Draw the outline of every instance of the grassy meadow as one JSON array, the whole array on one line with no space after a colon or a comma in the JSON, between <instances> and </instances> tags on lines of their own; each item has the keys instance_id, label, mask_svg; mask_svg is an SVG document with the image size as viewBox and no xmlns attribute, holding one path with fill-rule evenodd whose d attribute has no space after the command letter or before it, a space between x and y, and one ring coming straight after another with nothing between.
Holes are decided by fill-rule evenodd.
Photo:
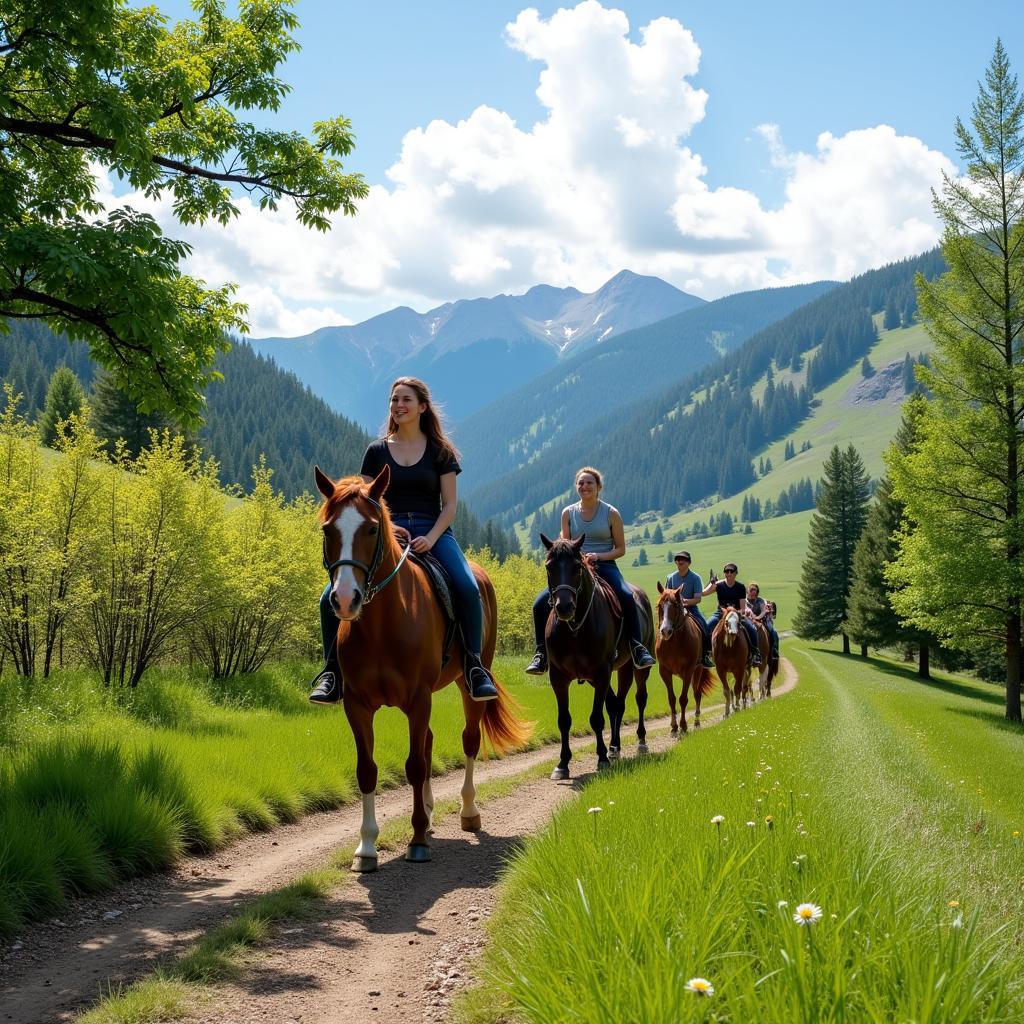
<instances>
[{"instance_id":1,"label":"grassy meadow","mask_svg":"<svg viewBox=\"0 0 1024 1024\"><path fill-rule=\"evenodd\" d=\"M182 670L153 671L132 694L103 688L89 672L66 672L28 683L8 675L0 679L0 935L11 934L29 921L57 911L69 894L99 891L126 877L168 866L186 852L217 849L246 832L263 830L356 799L354 745L343 709L314 707L305 699L315 666L298 663L277 665L252 676L220 684ZM547 681L523 674L524 658L500 658L495 667L529 720L536 723L532 746L557 738L556 706ZM403 784L408 738L405 716L395 709L383 709L376 719L376 753L382 787ZM462 704L453 686L435 697L433 715L435 773L461 765ZM571 694L575 732L587 733L592 688L574 687ZM651 715L667 713L666 691L655 674L648 708Z\"/></svg>"},{"instance_id":2,"label":"grassy meadow","mask_svg":"<svg viewBox=\"0 0 1024 1024\"><path fill-rule=\"evenodd\" d=\"M796 692L685 739L667 757L632 763L596 780L517 856L507 877L482 968L483 985L466 996L455 1018L465 1024L622 1020L663 1024L686 1021L817 1022L991 1022L1024 1020L1024 893L1019 882L1024 872L1024 732L1003 723L998 689L955 676L924 683L895 662L844 657L834 649L792 642L788 649L801 677ZM705 979L714 994L700 995L695 979ZM808 924L793 920L802 905Z\"/></svg>"}]
</instances>

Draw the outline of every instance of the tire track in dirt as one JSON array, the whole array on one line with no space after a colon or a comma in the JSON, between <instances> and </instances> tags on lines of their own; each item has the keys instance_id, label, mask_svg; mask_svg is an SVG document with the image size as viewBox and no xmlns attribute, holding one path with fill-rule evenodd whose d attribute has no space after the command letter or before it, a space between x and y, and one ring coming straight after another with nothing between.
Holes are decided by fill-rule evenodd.
<instances>
[{"instance_id":1,"label":"tire track in dirt","mask_svg":"<svg viewBox=\"0 0 1024 1024\"><path fill-rule=\"evenodd\" d=\"M452 996L471 977L470 962L483 941L485 920L494 906L496 884L507 857L593 775L593 755L577 753L594 742L592 736L573 739L575 779L559 784L543 778L523 784L513 794L486 803L480 833L462 833L456 814L439 822L433 840L434 860L428 865L405 864L401 851L382 854L378 873L356 876L329 899L320 919L277 928L272 947L257 955L244 978L216 989L216 1005L202 1006L188 1019L195 1023L301 1022L442 1021ZM186 860L172 873L136 880L99 898L74 901L60 918L30 928L18 941L0 946L0 1022L30 1024L70 1020L110 987L129 984L147 973L159 960L178 953L248 900L326 862L334 849L357 839L362 810L355 804L245 839L211 856ZM516 775L557 758L557 743L528 752L477 764L477 784ZM378 823L408 818L412 808L407 786L377 796ZM667 731L668 717L648 721L650 750L663 752L675 742ZM462 770L433 779L436 800L458 797ZM792 688L797 677L790 663L783 658L783 678L775 690L778 696ZM707 726L719 720L723 708L708 706L702 717Z\"/></svg>"}]
</instances>

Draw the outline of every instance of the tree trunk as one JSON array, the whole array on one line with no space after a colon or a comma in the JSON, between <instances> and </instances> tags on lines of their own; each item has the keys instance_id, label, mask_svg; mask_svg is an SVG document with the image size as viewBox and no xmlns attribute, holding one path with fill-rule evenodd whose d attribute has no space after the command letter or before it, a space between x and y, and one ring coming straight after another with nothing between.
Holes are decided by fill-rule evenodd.
<instances>
[{"instance_id":1,"label":"tree trunk","mask_svg":"<svg viewBox=\"0 0 1024 1024\"><path fill-rule=\"evenodd\" d=\"M843 654L849 655L851 652L849 637L844 633L842 633L843 649Z\"/></svg>"},{"instance_id":2,"label":"tree trunk","mask_svg":"<svg viewBox=\"0 0 1024 1024\"><path fill-rule=\"evenodd\" d=\"M861 657L866 658L868 657L868 645L862 642L860 645L860 651Z\"/></svg>"},{"instance_id":3,"label":"tree trunk","mask_svg":"<svg viewBox=\"0 0 1024 1024\"><path fill-rule=\"evenodd\" d=\"M929 646L926 642L922 642L919 646L918 677L926 679L930 679L930 651Z\"/></svg>"},{"instance_id":4,"label":"tree trunk","mask_svg":"<svg viewBox=\"0 0 1024 1024\"><path fill-rule=\"evenodd\" d=\"M1007 668L1005 708L1005 716L1008 721L1022 722L1021 705L1021 615L1018 613L1011 616L1007 622L1007 645L1006 650Z\"/></svg>"}]
</instances>

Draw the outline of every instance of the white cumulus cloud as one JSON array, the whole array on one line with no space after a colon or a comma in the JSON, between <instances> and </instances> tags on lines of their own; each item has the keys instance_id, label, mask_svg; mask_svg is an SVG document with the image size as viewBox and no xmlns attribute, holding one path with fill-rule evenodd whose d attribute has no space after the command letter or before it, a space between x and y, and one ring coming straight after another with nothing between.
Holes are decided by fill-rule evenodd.
<instances>
[{"instance_id":1,"label":"white cumulus cloud","mask_svg":"<svg viewBox=\"0 0 1024 1024\"><path fill-rule=\"evenodd\" d=\"M183 227L173 223L168 206L129 197L194 246L188 269L213 283L234 279L249 304L254 336L301 334L320 326L348 322L404 302L421 309L453 298L524 289L539 282L593 289L621 268L659 275L708 299L741 289L848 276L922 250L939 240L929 191L956 168L943 154L882 124L838 136L823 131L812 153L787 151L777 125L755 126L765 143L764 158L785 180L784 200L770 209L749 189L707 186L705 162L685 142L706 115L708 95L691 81L700 69L701 47L680 21L662 16L641 27L633 39L626 13L590 0L545 17L530 7L505 27L505 42L539 67L536 94L546 113L535 125L521 126L504 111L481 105L457 123L436 120L407 132L385 182L374 186L355 219L337 217L331 234L322 235L297 226L285 203L277 213L260 212L243 196L240 216L228 226Z\"/></svg>"}]
</instances>

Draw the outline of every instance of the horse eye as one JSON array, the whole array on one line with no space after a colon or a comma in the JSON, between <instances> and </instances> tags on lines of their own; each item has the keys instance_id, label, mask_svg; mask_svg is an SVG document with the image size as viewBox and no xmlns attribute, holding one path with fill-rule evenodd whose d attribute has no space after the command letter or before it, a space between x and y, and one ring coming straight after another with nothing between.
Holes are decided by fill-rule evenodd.
<instances>
[{"instance_id":1,"label":"horse eye","mask_svg":"<svg viewBox=\"0 0 1024 1024\"><path fill-rule=\"evenodd\" d=\"M374 525L370 527L369 532L370 536L375 536L378 532L378 526Z\"/></svg>"}]
</instances>

